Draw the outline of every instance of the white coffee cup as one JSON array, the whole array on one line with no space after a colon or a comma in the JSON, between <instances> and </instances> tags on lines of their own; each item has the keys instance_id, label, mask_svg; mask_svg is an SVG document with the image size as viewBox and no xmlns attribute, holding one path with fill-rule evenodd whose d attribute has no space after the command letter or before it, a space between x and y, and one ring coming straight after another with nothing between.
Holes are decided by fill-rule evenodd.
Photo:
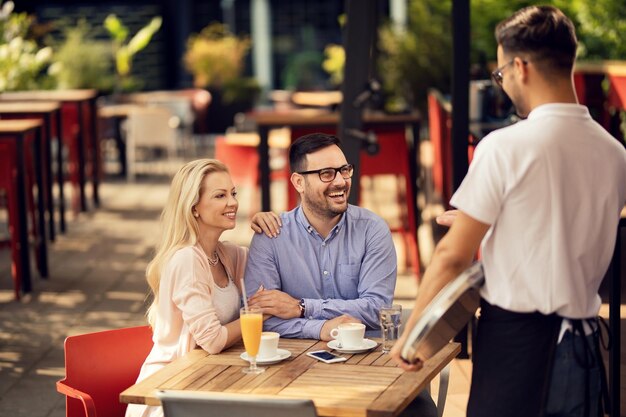
<instances>
[{"instance_id":1,"label":"white coffee cup","mask_svg":"<svg viewBox=\"0 0 626 417\"><path fill-rule=\"evenodd\" d=\"M274 357L278 355L278 346L280 335L276 332L262 332L261 337L257 359L269 359Z\"/></svg>"},{"instance_id":2,"label":"white coffee cup","mask_svg":"<svg viewBox=\"0 0 626 417\"><path fill-rule=\"evenodd\" d=\"M330 335L339 342L342 348L359 348L364 345L365 325L360 323L343 323L338 325L338 327L331 330Z\"/></svg>"}]
</instances>

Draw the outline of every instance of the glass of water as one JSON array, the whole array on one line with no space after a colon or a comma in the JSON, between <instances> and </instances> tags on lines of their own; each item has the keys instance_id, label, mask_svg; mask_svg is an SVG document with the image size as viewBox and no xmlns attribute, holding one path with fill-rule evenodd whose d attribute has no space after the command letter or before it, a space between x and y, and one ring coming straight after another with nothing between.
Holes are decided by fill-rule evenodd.
<instances>
[{"instance_id":1,"label":"glass of water","mask_svg":"<svg viewBox=\"0 0 626 417\"><path fill-rule=\"evenodd\" d=\"M379 314L382 337L382 352L385 353L390 353L389 352L398 338L400 330L401 322L402 306L398 304L396 304L389 306L385 306L381 308Z\"/></svg>"}]
</instances>

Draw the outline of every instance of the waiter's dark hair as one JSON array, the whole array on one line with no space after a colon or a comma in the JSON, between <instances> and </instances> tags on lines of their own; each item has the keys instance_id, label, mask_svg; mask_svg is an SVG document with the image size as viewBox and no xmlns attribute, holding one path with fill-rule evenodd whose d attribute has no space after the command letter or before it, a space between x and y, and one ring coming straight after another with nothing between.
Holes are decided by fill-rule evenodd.
<instances>
[{"instance_id":1,"label":"waiter's dark hair","mask_svg":"<svg viewBox=\"0 0 626 417\"><path fill-rule=\"evenodd\" d=\"M336 136L322 133L312 133L298 138L292 143L289 149L289 156L290 168L292 172L297 172L305 170L306 155L327 147L333 145L341 146L341 142Z\"/></svg>"},{"instance_id":2,"label":"waiter's dark hair","mask_svg":"<svg viewBox=\"0 0 626 417\"><path fill-rule=\"evenodd\" d=\"M495 30L495 38L505 54L510 55L519 54L546 72L552 72L563 74L571 72L576 56L577 40L573 23L561 10L551 6L529 6L518 11L498 24Z\"/></svg>"}]
</instances>

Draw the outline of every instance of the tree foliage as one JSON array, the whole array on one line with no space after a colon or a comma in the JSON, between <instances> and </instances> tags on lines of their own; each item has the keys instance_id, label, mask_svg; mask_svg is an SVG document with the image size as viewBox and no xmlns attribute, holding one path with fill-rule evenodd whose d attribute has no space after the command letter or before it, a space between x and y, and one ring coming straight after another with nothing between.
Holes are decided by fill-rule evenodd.
<instances>
[{"instance_id":1,"label":"tree foliage","mask_svg":"<svg viewBox=\"0 0 626 417\"><path fill-rule=\"evenodd\" d=\"M437 88L445 93L449 92L452 67L452 39L451 16L452 0L409 0L409 26L405 32L396 32L389 23L380 29L381 58L379 64L386 91L396 102L416 105L421 108L425 108L425 99L428 88ZM544 0L539 4L551 4L563 10L574 22L579 40L578 59L591 60L626 60L626 2L622 0ZM494 30L497 23L524 7L539 3L526 0L471 0L471 26L470 53L473 67L480 67L481 71L476 71L484 76L488 74L487 63L496 61L496 42L494 38Z\"/></svg>"}]
</instances>

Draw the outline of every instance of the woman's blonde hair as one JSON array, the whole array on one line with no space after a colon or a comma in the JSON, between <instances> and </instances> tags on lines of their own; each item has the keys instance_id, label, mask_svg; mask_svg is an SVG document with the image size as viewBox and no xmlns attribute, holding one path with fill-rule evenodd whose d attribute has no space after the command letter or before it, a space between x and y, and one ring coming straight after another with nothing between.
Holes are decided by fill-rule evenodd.
<instances>
[{"instance_id":1,"label":"woman's blonde hair","mask_svg":"<svg viewBox=\"0 0 626 417\"><path fill-rule=\"evenodd\" d=\"M149 323L153 328L156 323L156 312L159 299L159 286L163 267L175 252L183 247L195 245L198 239L199 230L197 221L193 214L193 209L200 199L205 177L209 174L217 172L228 172L228 168L220 161L213 159L200 159L189 162L179 169L172 181L167 202L161 215L161 236L156 248L156 255L147 267L146 274L147 281L154 296L153 301L147 313Z\"/></svg>"}]
</instances>

